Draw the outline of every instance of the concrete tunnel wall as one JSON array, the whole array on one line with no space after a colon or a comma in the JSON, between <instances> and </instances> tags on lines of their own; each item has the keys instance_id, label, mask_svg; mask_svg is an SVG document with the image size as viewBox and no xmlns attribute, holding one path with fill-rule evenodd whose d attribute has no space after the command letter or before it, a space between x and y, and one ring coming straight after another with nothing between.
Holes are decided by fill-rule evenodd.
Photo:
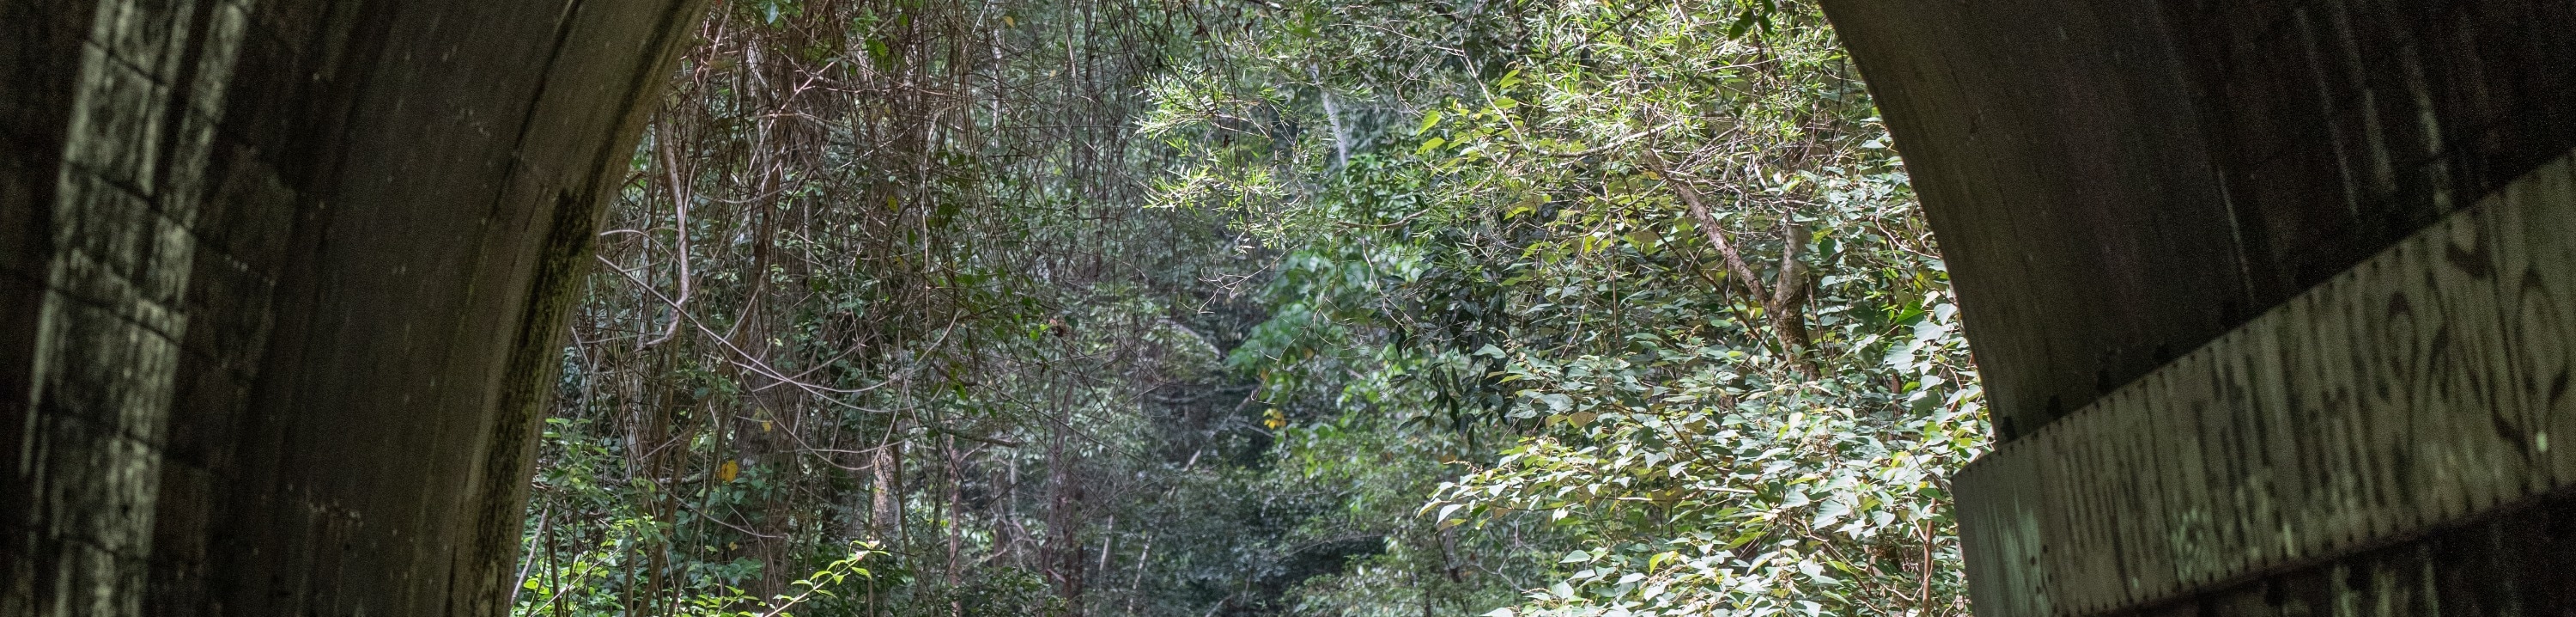
<instances>
[{"instance_id":1,"label":"concrete tunnel wall","mask_svg":"<svg viewBox=\"0 0 2576 617\"><path fill-rule=\"evenodd\" d=\"M535 427L556 372L562 328L605 198L625 171L643 120L704 8L701 0L374 0L0 0L0 443L9 475L0 478L0 615L502 615L517 549Z\"/></svg>"},{"instance_id":2,"label":"concrete tunnel wall","mask_svg":"<svg viewBox=\"0 0 2576 617\"><path fill-rule=\"evenodd\" d=\"M1975 610L1986 617L2117 614L2566 614L2576 606L2576 475L2576 410L2568 391L2576 348L2576 94L2576 4L2559 0L2154 0L1823 0L1894 134L1948 263L1993 411L1999 447L1955 479Z\"/></svg>"},{"instance_id":3,"label":"concrete tunnel wall","mask_svg":"<svg viewBox=\"0 0 2576 617\"><path fill-rule=\"evenodd\" d=\"M2576 530L2562 485L2576 478L2539 439L2574 411L2566 405L2562 272L2576 269L2566 164L2576 127L2576 6L2547 0L2202 2L1826 0L1898 139L1949 260L2004 446L1958 480L1979 611L1990 616L2135 612L2288 613L2369 606L2393 613L2551 611L2576 606ZM671 60L701 8L699 1L0 0L0 335L0 444L13 452L0 502L0 615L499 613L513 559L533 428L596 217ZM2376 332L2393 298L2442 309L2407 313L2424 336Z\"/></svg>"}]
</instances>

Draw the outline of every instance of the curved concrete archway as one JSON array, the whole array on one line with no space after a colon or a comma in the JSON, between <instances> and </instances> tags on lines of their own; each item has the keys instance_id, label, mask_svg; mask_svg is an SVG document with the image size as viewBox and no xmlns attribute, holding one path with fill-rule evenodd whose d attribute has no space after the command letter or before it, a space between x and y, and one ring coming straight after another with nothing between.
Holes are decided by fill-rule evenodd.
<instances>
[{"instance_id":1,"label":"curved concrete archway","mask_svg":"<svg viewBox=\"0 0 2576 617\"><path fill-rule=\"evenodd\" d=\"M1958 480L1978 611L1991 617L2151 612L2300 613L2370 605L2396 613L2548 611L2574 607L2576 449L2547 439L2576 428L2568 387L2576 351L2576 51L2576 6L2547 0L2393 1L1825 0L1883 107L1949 258L2004 445ZM624 168L643 117L702 1L0 0L0 450L0 615L273 614L491 615L503 612L539 403L551 384L570 283L582 274L600 203Z\"/></svg>"},{"instance_id":2,"label":"curved concrete archway","mask_svg":"<svg viewBox=\"0 0 2576 617\"><path fill-rule=\"evenodd\" d=\"M700 0L553 1L0 0L0 419L9 475L0 479L0 615L500 615L516 553L533 430L552 379L572 283L583 274L602 199L625 171L642 120L703 8Z\"/></svg>"},{"instance_id":3,"label":"curved concrete archway","mask_svg":"<svg viewBox=\"0 0 2576 617\"><path fill-rule=\"evenodd\" d=\"M2576 605L2576 450L2564 445L2576 419L2567 385L2576 372L2576 58L2576 4L2549 0L2296 0L2277 2L2038 0L1823 0L1883 109L1945 253L1996 421L1999 446L1955 479L1975 610L1985 617L2116 614L2563 614Z\"/></svg>"}]
</instances>

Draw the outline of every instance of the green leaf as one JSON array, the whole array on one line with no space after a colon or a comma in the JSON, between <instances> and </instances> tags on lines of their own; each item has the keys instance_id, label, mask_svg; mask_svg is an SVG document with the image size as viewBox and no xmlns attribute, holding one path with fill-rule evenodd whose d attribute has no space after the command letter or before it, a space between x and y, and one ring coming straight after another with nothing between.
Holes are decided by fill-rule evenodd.
<instances>
[{"instance_id":1,"label":"green leaf","mask_svg":"<svg viewBox=\"0 0 2576 617\"><path fill-rule=\"evenodd\" d=\"M1823 527L1828 526L1850 512L1850 507L1839 499L1827 499L1821 503L1812 524L1817 527Z\"/></svg>"}]
</instances>

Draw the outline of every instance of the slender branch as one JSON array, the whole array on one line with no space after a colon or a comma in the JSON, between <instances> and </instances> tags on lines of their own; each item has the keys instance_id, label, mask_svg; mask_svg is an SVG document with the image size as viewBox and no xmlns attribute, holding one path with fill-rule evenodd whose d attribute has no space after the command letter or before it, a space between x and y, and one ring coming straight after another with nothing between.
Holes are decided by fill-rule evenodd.
<instances>
[{"instance_id":1,"label":"slender branch","mask_svg":"<svg viewBox=\"0 0 2576 617\"><path fill-rule=\"evenodd\" d=\"M1765 319L1795 369L1810 376L1815 373L1804 357L1810 342L1803 318L1803 305L1809 291L1803 266L1797 257L1807 234L1803 226L1791 221L1783 222L1783 249L1775 280L1767 288L1744 260L1697 191L1671 173L1662 158L1651 149L1643 149L1642 158L1657 179L1661 180L1681 198L1695 223L1721 255L1730 271L1744 286L1756 304L1762 307Z\"/></svg>"},{"instance_id":2,"label":"slender branch","mask_svg":"<svg viewBox=\"0 0 2576 617\"><path fill-rule=\"evenodd\" d=\"M1650 170L1682 199L1695 223L1719 252L1730 271L1749 292L1757 304L1767 307L1771 304L1769 292L1741 257L1740 253L1729 240L1722 227L1707 208L1700 194L1669 172L1659 155L1650 150L1644 150L1644 159Z\"/></svg>"},{"instance_id":3,"label":"slender branch","mask_svg":"<svg viewBox=\"0 0 2576 617\"><path fill-rule=\"evenodd\" d=\"M679 162L674 149L671 132L665 124L665 129L655 136L656 146L669 182L668 189L674 203L676 215L676 257L679 269L678 278L679 287L677 299L671 303L675 314L663 333L657 338L641 345L648 348L659 345L676 337L685 307L692 294L690 256L690 231L688 217L689 196L678 166Z\"/></svg>"}]
</instances>

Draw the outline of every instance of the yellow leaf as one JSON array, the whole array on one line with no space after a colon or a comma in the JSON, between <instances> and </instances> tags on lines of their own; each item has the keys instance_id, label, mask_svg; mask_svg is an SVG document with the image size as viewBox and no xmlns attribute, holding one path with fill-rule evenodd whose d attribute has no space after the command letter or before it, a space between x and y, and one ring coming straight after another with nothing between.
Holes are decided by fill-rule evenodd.
<instances>
[{"instance_id":1,"label":"yellow leaf","mask_svg":"<svg viewBox=\"0 0 2576 617\"><path fill-rule=\"evenodd\" d=\"M739 465L734 461L729 460L722 463L716 471L716 475L720 482L731 482L736 478L739 472Z\"/></svg>"}]
</instances>

